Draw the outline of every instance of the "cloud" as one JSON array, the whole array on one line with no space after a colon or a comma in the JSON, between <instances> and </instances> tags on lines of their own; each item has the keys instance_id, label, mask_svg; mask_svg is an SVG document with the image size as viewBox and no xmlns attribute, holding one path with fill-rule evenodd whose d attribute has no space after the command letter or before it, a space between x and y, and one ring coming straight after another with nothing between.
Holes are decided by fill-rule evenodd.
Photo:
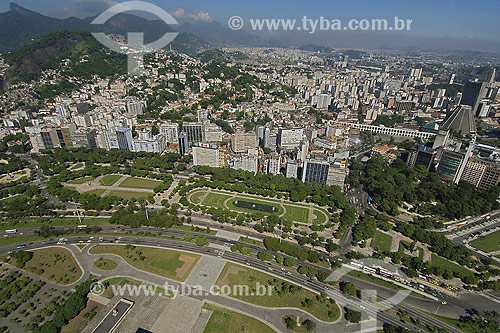
<instances>
[{"instance_id":1,"label":"cloud","mask_svg":"<svg viewBox=\"0 0 500 333\"><path fill-rule=\"evenodd\" d=\"M61 9L65 15L80 17L86 17L100 14L101 13L111 7L117 4L118 2L111 0L67 0L65 3L65 7Z\"/></svg>"},{"instance_id":2,"label":"cloud","mask_svg":"<svg viewBox=\"0 0 500 333\"><path fill-rule=\"evenodd\" d=\"M215 19L208 13L200 10L192 13L188 12L183 8L179 8L169 13L173 16L178 19L187 20L191 20L197 22L211 22Z\"/></svg>"}]
</instances>

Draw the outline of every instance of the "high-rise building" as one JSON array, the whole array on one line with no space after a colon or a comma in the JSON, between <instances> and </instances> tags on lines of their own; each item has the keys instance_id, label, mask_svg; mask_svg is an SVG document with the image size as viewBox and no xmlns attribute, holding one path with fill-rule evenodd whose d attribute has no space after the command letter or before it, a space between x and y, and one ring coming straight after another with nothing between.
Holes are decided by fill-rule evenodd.
<instances>
[{"instance_id":1,"label":"high-rise building","mask_svg":"<svg viewBox=\"0 0 500 333\"><path fill-rule=\"evenodd\" d=\"M292 150L298 147L303 138L304 134L304 129L300 128L296 128L288 129L280 128L278 133L277 142L278 147L282 150Z\"/></svg>"},{"instance_id":2,"label":"high-rise building","mask_svg":"<svg viewBox=\"0 0 500 333\"><path fill-rule=\"evenodd\" d=\"M298 161L294 160L288 160L286 166L286 177L289 178L297 178L298 174Z\"/></svg>"},{"instance_id":3,"label":"high-rise building","mask_svg":"<svg viewBox=\"0 0 500 333\"><path fill-rule=\"evenodd\" d=\"M268 160L268 164L267 173L275 175L277 175L280 173L281 165L281 157L279 156L274 156Z\"/></svg>"},{"instance_id":4,"label":"high-rise building","mask_svg":"<svg viewBox=\"0 0 500 333\"><path fill-rule=\"evenodd\" d=\"M459 172L460 167L464 158L464 154L457 152L445 150L443 152L436 171L443 179L447 180L451 180L455 181L457 176Z\"/></svg>"},{"instance_id":5,"label":"high-rise building","mask_svg":"<svg viewBox=\"0 0 500 333\"><path fill-rule=\"evenodd\" d=\"M180 155L184 156L188 151L189 149L189 144L187 139L187 135L185 133L181 133L178 138L179 146L179 151Z\"/></svg>"},{"instance_id":6,"label":"high-rise building","mask_svg":"<svg viewBox=\"0 0 500 333\"><path fill-rule=\"evenodd\" d=\"M487 84L483 82L479 82L467 81L462 94L461 105L466 105L471 107L473 115L477 115L479 105L482 99L486 98L487 90Z\"/></svg>"},{"instance_id":7,"label":"high-rise building","mask_svg":"<svg viewBox=\"0 0 500 333\"><path fill-rule=\"evenodd\" d=\"M135 115L144 115L146 111L146 102L140 101L130 101L132 102L128 102L126 106L127 108L127 112L131 113Z\"/></svg>"},{"instance_id":8,"label":"high-rise building","mask_svg":"<svg viewBox=\"0 0 500 333\"><path fill-rule=\"evenodd\" d=\"M207 166L220 168L224 167L224 154L218 149L217 145L212 145L203 143L199 144L200 143L194 143L192 148L193 158L193 164L196 166Z\"/></svg>"},{"instance_id":9,"label":"high-rise building","mask_svg":"<svg viewBox=\"0 0 500 333\"><path fill-rule=\"evenodd\" d=\"M203 124L200 122L185 122L187 123L183 123L183 131L186 135L188 143L190 144L194 142L202 142L204 141L203 132Z\"/></svg>"},{"instance_id":10,"label":"high-rise building","mask_svg":"<svg viewBox=\"0 0 500 333\"><path fill-rule=\"evenodd\" d=\"M91 130L85 129L79 129L72 133L71 134L71 138L74 147L95 148L97 148L96 137L97 134L95 129Z\"/></svg>"},{"instance_id":11,"label":"high-rise building","mask_svg":"<svg viewBox=\"0 0 500 333\"><path fill-rule=\"evenodd\" d=\"M223 132L221 128L215 124L212 124L208 122L207 121L204 125L204 134L205 142L219 142L223 141Z\"/></svg>"},{"instance_id":12,"label":"high-rise building","mask_svg":"<svg viewBox=\"0 0 500 333\"><path fill-rule=\"evenodd\" d=\"M247 149L252 149L257 147L257 137L255 133L254 132L246 133L240 131L234 134L231 139L231 147L234 153L243 153L247 151L249 150Z\"/></svg>"},{"instance_id":13,"label":"high-rise building","mask_svg":"<svg viewBox=\"0 0 500 333\"><path fill-rule=\"evenodd\" d=\"M138 133L138 138L133 140L134 144L134 151L139 152L139 151L144 152L160 153L160 154L164 152L166 148L166 140L164 135L162 134L153 135L151 130L147 129L144 129Z\"/></svg>"},{"instance_id":14,"label":"high-rise building","mask_svg":"<svg viewBox=\"0 0 500 333\"><path fill-rule=\"evenodd\" d=\"M327 161L313 160L307 160L304 164L302 175L302 182L317 182L322 184L326 184L328 179L328 174L330 165Z\"/></svg>"},{"instance_id":15,"label":"high-rise building","mask_svg":"<svg viewBox=\"0 0 500 333\"><path fill-rule=\"evenodd\" d=\"M331 103L331 96L328 94L320 94L318 97L317 108L320 109L328 109Z\"/></svg>"},{"instance_id":16,"label":"high-rise building","mask_svg":"<svg viewBox=\"0 0 500 333\"><path fill-rule=\"evenodd\" d=\"M423 146L419 146L418 148L411 151L408 156L407 164L413 167L419 165L423 165L429 170L434 162L436 155L436 150Z\"/></svg>"},{"instance_id":17,"label":"high-rise building","mask_svg":"<svg viewBox=\"0 0 500 333\"><path fill-rule=\"evenodd\" d=\"M179 126L177 123L164 123L160 125L160 134L164 135L167 143L178 143L179 134L178 130Z\"/></svg>"},{"instance_id":18,"label":"high-rise building","mask_svg":"<svg viewBox=\"0 0 500 333\"><path fill-rule=\"evenodd\" d=\"M116 137L118 145L119 150L126 150L133 151L134 149L132 132L130 128L117 128L116 131Z\"/></svg>"}]
</instances>

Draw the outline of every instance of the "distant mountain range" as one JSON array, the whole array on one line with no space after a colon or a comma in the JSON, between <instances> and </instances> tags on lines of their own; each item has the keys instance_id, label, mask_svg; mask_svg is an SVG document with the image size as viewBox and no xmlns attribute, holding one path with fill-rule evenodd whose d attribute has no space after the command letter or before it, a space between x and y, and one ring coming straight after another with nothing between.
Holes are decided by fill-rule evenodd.
<instances>
[{"instance_id":1,"label":"distant mountain range","mask_svg":"<svg viewBox=\"0 0 500 333\"><path fill-rule=\"evenodd\" d=\"M145 39L145 43L155 41L165 33L174 30L162 21L157 20L153 21L147 20L134 15L123 14L119 14L110 19L105 25L94 25L90 24L96 17L91 17L83 19L75 18L59 19L46 16L22 7L12 2L9 11L0 14L0 53L13 52L53 32L64 30L95 32L103 32L109 34L120 34L126 36L128 32L144 32ZM195 54L211 48L210 44L188 32L181 32L179 36L171 43L172 49L189 54Z\"/></svg>"}]
</instances>

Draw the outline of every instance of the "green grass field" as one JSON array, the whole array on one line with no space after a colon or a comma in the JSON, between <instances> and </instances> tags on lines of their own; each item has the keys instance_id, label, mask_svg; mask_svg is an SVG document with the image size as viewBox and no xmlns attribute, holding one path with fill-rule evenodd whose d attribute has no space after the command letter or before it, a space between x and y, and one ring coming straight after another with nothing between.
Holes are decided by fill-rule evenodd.
<instances>
[{"instance_id":1,"label":"green grass field","mask_svg":"<svg viewBox=\"0 0 500 333\"><path fill-rule=\"evenodd\" d=\"M221 194L213 193L209 193L203 201L202 204L203 205L211 207L219 208L223 208L223 204L225 200L229 198L229 197L230 196Z\"/></svg>"},{"instance_id":2,"label":"green grass field","mask_svg":"<svg viewBox=\"0 0 500 333\"><path fill-rule=\"evenodd\" d=\"M442 268L455 272L459 272L464 276L472 276L474 273L466 268L450 261L439 256L433 253L432 255L431 264L434 266L442 267Z\"/></svg>"},{"instance_id":3,"label":"green grass field","mask_svg":"<svg viewBox=\"0 0 500 333\"><path fill-rule=\"evenodd\" d=\"M150 193L138 192L126 191L114 190L116 191L112 191L106 196L115 196L128 200L135 199L139 199L146 198L149 194Z\"/></svg>"},{"instance_id":4,"label":"green grass field","mask_svg":"<svg viewBox=\"0 0 500 333\"><path fill-rule=\"evenodd\" d=\"M392 236L388 235L377 230L370 244L372 248L378 247L380 251L383 251L390 252L392 243Z\"/></svg>"},{"instance_id":5,"label":"green grass field","mask_svg":"<svg viewBox=\"0 0 500 333\"><path fill-rule=\"evenodd\" d=\"M78 264L69 251L65 249L56 247L52 247L33 251L33 258L26 263L25 269L30 272L34 273L59 284L66 285L76 282L81 276L82 272Z\"/></svg>"},{"instance_id":6,"label":"green grass field","mask_svg":"<svg viewBox=\"0 0 500 333\"><path fill-rule=\"evenodd\" d=\"M275 214L280 215L285 219L294 222L305 224L310 224L309 217L309 206L304 204L296 203L292 206L290 202L286 202L283 204L286 210L284 212L279 200L264 198L260 199L252 196L235 193L236 196L227 202L227 206L231 210L243 213L252 214L259 212L263 213L265 215ZM200 201L206 192L202 190L198 190L191 195L190 200L193 204L199 204L210 207L219 208L224 208L224 202L228 199L232 197L232 195L223 193L213 192L209 193L201 203ZM314 207L314 213L316 216L312 222L318 224L326 223L328 214L325 210ZM263 206L261 210L258 206L257 209L248 208L240 204L235 205L236 200L240 203L254 203ZM268 206L276 208L276 212L273 213L265 210L264 206ZM323 210L327 215L321 213Z\"/></svg>"},{"instance_id":7,"label":"green grass field","mask_svg":"<svg viewBox=\"0 0 500 333\"><path fill-rule=\"evenodd\" d=\"M101 196L107 191L103 189L95 189L90 191L85 192L83 193L89 194L93 194L100 197Z\"/></svg>"},{"instance_id":8,"label":"green grass field","mask_svg":"<svg viewBox=\"0 0 500 333\"><path fill-rule=\"evenodd\" d=\"M500 249L500 231L498 231L493 233L489 234L470 243L470 245L484 252L492 252L499 251Z\"/></svg>"},{"instance_id":9,"label":"green grass field","mask_svg":"<svg viewBox=\"0 0 500 333\"><path fill-rule=\"evenodd\" d=\"M114 261L110 259L102 258L100 258L94 262L94 266L99 269L102 270L108 271L116 269L118 266L118 264Z\"/></svg>"},{"instance_id":10,"label":"green grass field","mask_svg":"<svg viewBox=\"0 0 500 333\"><path fill-rule=\"evenodd\" d=\"M122 178L122 175L107 175L103 177L99 181L102 186L111 186L115 184L118 180Z\"/></svg>"},{"instance_id":11,"label":"green grass field","mask_svg":"<svg viewBox=\"0 0 500 333\"><path fill-rule=\"evenodd\" d=\"M309 221L309 210L306 208L298 207L287 205L285 205L286 212L283 218L290 221L304 223L308 223Z\"/></svg>"},{"instance_id":12,"label":"green grass field","mask_svg":"<svg viewBox=\"0 0 500 333\"><path fill-rule=\"evenodd\" d=\"M115 254L120 256L135 268L172 279L179 281L184 281L200 257L199 255L185 253L163 249L152 248L148 247L128 247L120 245L96 245L90 249L90 254Z\"/></svg>"},{"instance_id":13,"label":"green grass field","mask_svg":"<svg viewBox=\"0 0 500 333\"><path fill-rule=\"evenodd\" d=\"M160 181L139 178L129 177L124 180L124 181L120 183L118 187L125 188L150 189L153 189L159 185L161 185Z\"/></svg>"},{"instance_id":14,"label":"green grass field","mask_svg":"<svg viewBox=\"0 0 500 333\"><path fill-rule=\"evenodd\" d=\"M338 319L340 315L340 310L336 303L330 303L329 299L323 303L316 299L316 294L299 286L297 291L293 293L282 293L278 295L277 291L273 288L270 295L267 291L264 295L248 294L250 295L230 295L232 297L254 304L266 307L293 307L302 309L308 312L317 318L324 321L334 321ZM228 263L225 266L218 279L216 284L220 287L226 285L230 287L237 285L245 285L249 287L249 291L255 293L257 281L262 286L268 286L269 282L275 280L280 284L285 281L255 270L250 268ZM301 304L306 298L314 301L310 307L305 307Z\"/></svg>"},{"instance_id":15,"label":"green grass field","mask_svg":"<svg viewBox=\"0 0 500 333\"><path fill-rule=\"evenodd\" d=\"M77 185L82 184L93 181L95 178L90 176L88 177L84 177L73 180L68 182L70 184L72 184Z\"/></svg>"},{"instance_id":16,"label":"green grass field","mask_svg":"<svg viewBox=\"0 0 500 333\"><path fill-rule=\"evenodd\" d=\"M84 164L82 163L78 163L74 165L70 168L72 170L79 169L84 167Z\"/></svg>"},{"instance_id":17,"label":"green grass field","mask_svg":"<svg viewBox=\"0 0 500 333\"><path fill-rule=\"evenodd\" d=\"M213 312L203 332L204 333L226 333L241 332L270 333L274 332L271 328L254 318L250 317L219 307L210 304L206 304L202 307Z\"/></svg>"},{"instance_id":18,"label":"green grass field","mask_svg":"<svg viewBox=\"0 0 500 333\"><path fill-rule=\"evenodd\" d=\"M196 192L192 194L190 198L193 204L197 204L196 205L201 203L201 197L206 193L202 191L198 192Z\"/></svg>"}]
</instances>

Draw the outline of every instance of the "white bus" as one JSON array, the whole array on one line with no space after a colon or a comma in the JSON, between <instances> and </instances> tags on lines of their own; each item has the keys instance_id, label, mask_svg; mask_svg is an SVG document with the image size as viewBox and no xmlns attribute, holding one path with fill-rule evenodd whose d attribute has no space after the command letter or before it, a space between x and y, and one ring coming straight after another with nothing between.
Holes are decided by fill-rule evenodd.
<instances>
[{"instance_id":1,"label":"white bus","mask_svg":"<svg viewBox=\"0 0 500 333\"><path fill-rule=\"evenodd\" d=\"M12 229L10 230L6 230L6 233L9 234L16 234L17 233L17 229Z\"/></svg>"}]
</instances>

